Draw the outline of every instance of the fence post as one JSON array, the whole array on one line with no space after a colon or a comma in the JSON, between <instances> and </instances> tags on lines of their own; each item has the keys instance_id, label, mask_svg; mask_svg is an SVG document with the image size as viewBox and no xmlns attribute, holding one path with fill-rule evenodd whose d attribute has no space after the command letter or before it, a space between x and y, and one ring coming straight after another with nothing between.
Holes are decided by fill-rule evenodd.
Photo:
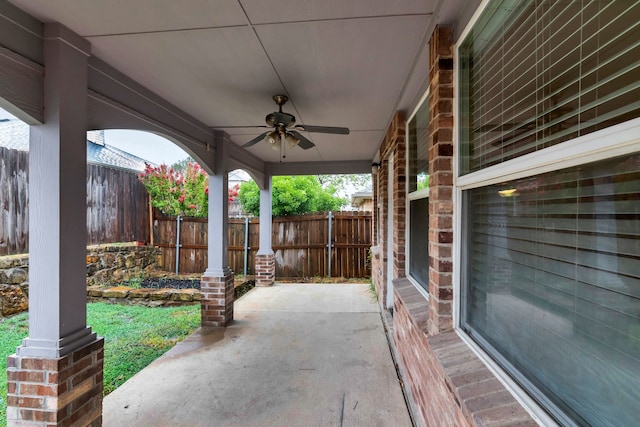
<instances>
[{"instance_id":1,"label":"fence post","mask_svg":"<svg viewBox=\"0 0 640 427\"><path fill-rule=\"evenodd\" d=\"M328 216L328 271L328 278L332 277L332 264L331 266L332 260L332 224L333 216L331 211L329 211Z\"/></svg>"},{"instance_id":2,"label":"fence post","mask_svg":"<svg viewBox=\"0 0 640 427\"><path fill-rule=\"evenodd\" d=\"M249 248L249 218L245 216L245 238L244 243L245 241L244 250L244 275L246 278L247 274L248 254Z\"/></svg>"},{"instance_id":3,"label":"fence post","mask_svg":"<svg viewBox=\"0 0 640 427\"><path fill-rule=\"evenodd\" d=\"M176 257L175 274L178 275L179 273L179 265L180 243L180 233L181 217L182 216L178 215L176 221L177 226L176 237Z\"/></svg>"},{"instance_id":4,"label":"fence post","mask_svg":"<svg viewBox=\"0 0 640 427\"><path fill-rule=\"evenodd\" d=\"M148 198L149 220L149 240L150 246L154 246L154 215L152 203L150 194Z\"/></svg>"}]
</instances>

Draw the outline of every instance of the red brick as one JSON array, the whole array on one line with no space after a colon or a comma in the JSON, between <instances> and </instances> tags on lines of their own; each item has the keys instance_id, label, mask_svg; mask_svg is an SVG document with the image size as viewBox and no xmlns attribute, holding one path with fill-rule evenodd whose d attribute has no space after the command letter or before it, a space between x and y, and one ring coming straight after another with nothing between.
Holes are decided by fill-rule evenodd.
<instances>
[{"instance_id":1,"label":"red brick","mask_svg":"<svg viewBox=\"0 0 640 427\"><path fill-rule=\"evenodd\" d=\"M44 399L43 397L27 397L23 396L7 395L7 406L14 406L22 408L40 409L43 407Z\"/></svg>"},{"instance_id":2,"label":"red brick","mask_svg":"<svg viewBox=\"0 0 640 427\"><path fill-rule=\"evenodd\" d=\"M24 371L7 371L7 379L10 381L30 382L43 383L44 381L45 373L42 371Z\"/></svg>"},{"instance_id":3,"label":"red brick","mask_svg":"<svg viewBox=\"0 0 640 427\"><path fill-rule=\"evenodd\" d=\"M55 412L37 410L25 409L20 409L20 415L23 421L29 421L52 422L56 422L58 420L57 413Z\"/></svg>"},{"instance_id":4,"label":"red brick","mask_svg":"<svg viewBox=\"0 0 640 427\"><path fill-rule=\"evenodd\" d=\"M38 384L20 383L20 394L24 396L57 396L58 390L58 385L44 385Z\"/></svg>"},{"instance_id":5,"label":"red brick","mask_svg":"<svg viewBox=\"0 0 640 427\"><path fill-rule=\"evenodd\" d=\"M21 359L15 355L11 355L7 357L7 367L8 369L15 368L19 369L21 368L20 363Z\"/></svg>"}]
</instances>

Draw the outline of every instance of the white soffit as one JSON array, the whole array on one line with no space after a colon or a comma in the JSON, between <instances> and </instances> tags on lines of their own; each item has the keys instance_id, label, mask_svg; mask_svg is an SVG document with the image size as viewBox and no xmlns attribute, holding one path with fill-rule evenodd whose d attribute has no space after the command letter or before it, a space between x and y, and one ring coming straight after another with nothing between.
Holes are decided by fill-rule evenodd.
<instances>
[{"instance_id":1,"label":"white soffit","mask_svg":"<svg viewBox=\"0 0 640 427\"><path fill-rule=\"evenodd\" d=\"M416 99L428 76L426 39L433 23L437 0L164 0L106 1L67 0L10 0L16 5L44 22L59 22L91 41L93 54L211 127L263 125L265 115L278 109L270 96L283 93L291 98L282 110L295 115L299 123L323 126L342 126L351 128L351 135L303 134L318 146L309 150L287 150L287 161L369 160L373 158L396 109L409 110ZM249 127L225 129L240 146L265 130ZM265 161L279 161L279 155L261 142L248 149Z\"/></svg>"}]
</instances>

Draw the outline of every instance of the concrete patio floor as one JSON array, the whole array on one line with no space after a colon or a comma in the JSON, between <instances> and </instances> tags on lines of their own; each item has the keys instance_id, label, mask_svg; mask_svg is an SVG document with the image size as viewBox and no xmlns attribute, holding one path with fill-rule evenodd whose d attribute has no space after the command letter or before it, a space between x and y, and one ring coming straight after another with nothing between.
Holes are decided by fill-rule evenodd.
<instances>
[{"instance_id":1,"label":"concrete patio floor","mask_svg":"<svg viewBox=\"0 0 640 427\"><path fill-rule=\"evenodd\" d=\"M412 426L391 356L378 307L366 284L282 284L267 288L255 288L235 303L234 322L226 328L197 331L105 398L103 413L104 426L369 426Z\"/></svg>"}]
</instances>

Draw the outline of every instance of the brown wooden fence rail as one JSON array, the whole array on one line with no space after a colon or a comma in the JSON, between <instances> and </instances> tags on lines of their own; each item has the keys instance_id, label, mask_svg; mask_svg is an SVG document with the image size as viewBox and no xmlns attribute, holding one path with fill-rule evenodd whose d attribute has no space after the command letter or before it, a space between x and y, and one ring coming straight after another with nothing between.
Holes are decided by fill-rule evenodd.
<instances>
[{"instance_id":1,"label":"brown wooden fence rail","mask_svg":"<svg viewBox=\"0 0 640 427\"><path fill-rule=\"evenodd\" d=\"M96 165L87 165L87 245L97 244L134 241L148 241L150 235L148 194L135 173ZM28 152L7 149L0 146L0 255L28 253Z\"/></svg>"},{"instance_id":2,"label":"brown wooden fence rail","mask_svg":"<svg viewBox=\"0 0 640 427\"><path fill-rule=\"evenodd\" d=\"M371 214L367 212L335 212L276 218L273 219L272 236L272 246L276 259L276 277L283 279L293 278L332 277L359 278L370 276L370 267L368 263L368 255L371 244ZM254 274L255 256L259 247L259 218L248 219L229 219L229 265L236 274ZM179 273L201 273L207 268L207 220L196 218L180 218L180 240ZM162 267L168 271L175 271L176 261L176 250L177 222L176 218L159 216L156 211L153 231L154 243L162 249ZM328 238L331 227L331 246ZM331 264L327 262L330 256Z\"/></svg>"}]
</instances>

